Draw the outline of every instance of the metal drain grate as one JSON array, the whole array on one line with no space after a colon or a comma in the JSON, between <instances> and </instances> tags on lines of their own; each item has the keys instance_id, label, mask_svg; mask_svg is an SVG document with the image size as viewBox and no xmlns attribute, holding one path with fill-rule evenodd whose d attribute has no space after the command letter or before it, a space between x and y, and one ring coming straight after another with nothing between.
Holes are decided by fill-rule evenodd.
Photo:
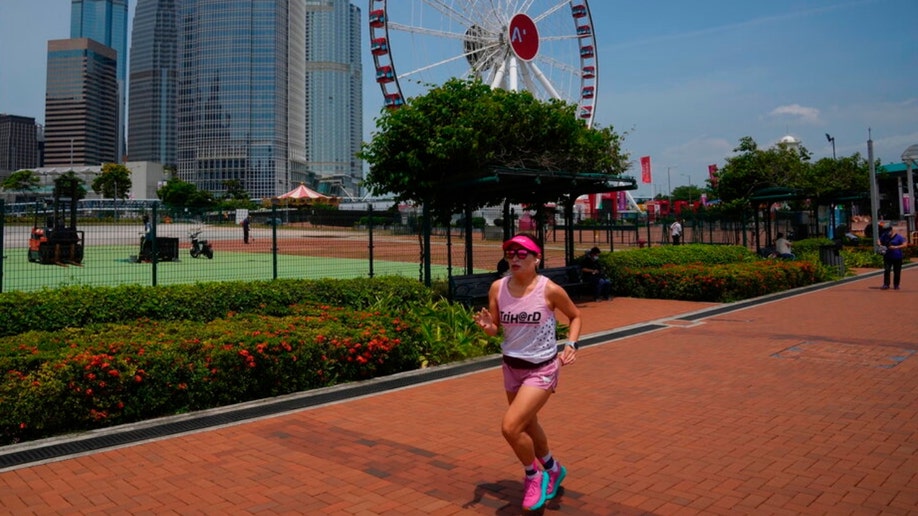
<instances>
[{"instance_id":1,"label":"metal drain grate","mask_svg":"<svg viewBox=\"0 0 918 516\"><path fill-rule=\"evenodd\" d=\"M777 358L820 362L865 367L872 367L886 369L894 368L916 353L916 350L907 349L891 346L870 346L829 342L811 342L807 341L784 349L772 355Z\"/></svg>"}]
</instances>

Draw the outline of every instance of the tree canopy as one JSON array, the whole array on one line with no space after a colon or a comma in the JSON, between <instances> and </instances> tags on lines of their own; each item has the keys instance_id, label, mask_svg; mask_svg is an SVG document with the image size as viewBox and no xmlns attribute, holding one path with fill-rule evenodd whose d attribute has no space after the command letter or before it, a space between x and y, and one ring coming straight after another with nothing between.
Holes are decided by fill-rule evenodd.
<instances>
[{"instance_id":1,"label":"tree canopy","mask_svg":"<svg viewBox=\"0 0 918 516\"><path fill-rule=\"evenodd\" d=\"M824 158L814 163L810 162L811 156L808 150L802 146L795 148L783 143L763 151L750 136L740 138L739 146L733 150L739 154L727 158L725 166L718 173L716 192L721 201L733 204L746 202L755 191L771 187L784 187L799 190L809 196L829 198L845 193L869 191L869 163L858 154L837 159Z\"/></svg>"},{"instance_id":2,"label":"tree canopy","mask_svg":"<svg viewBox=\"0 0 918 516\"><path fill-rule=\"evenodd\" d=\"M157 190L158 197L167 205L173 208L181 208L185 207L194 208L208 208L213 206L214 202L211 194L204 190L199 190L194 184L183 181L173 176L168 180L164 186Z\"/></svg>"},{"instance_id":3,"label":"tree canopy","mask_svg":"<svg viewBox=\"0 0 918 516\"><path fill-rule=\"evenodd\" d=\"M18 170L4 179L0 185L4 190L13 191L20 191L29 192L37 189L40 184L40 177L33 170Z\"/></svg>"},{"instance_id":4,"label":"tree canopy","mask_svg":"<svg viewBox=\"0 0 918 516\"><path fill-rule=\"evenodd\" d=\"M54 186L53 195L55 199L67 198L74 201L85 198L87 191L85 187L85 181L78 176L72 170L58 176L54 180Z\"/></svg>"},{"instance_id":5,"label":"tree canopy","mask_svg":"<svg viewBox=\"0 0 918 516\"><path fill-rule=\"evenodd\" d=\"M104 163L101 169L101 173L93 179L91 186L94 192L100 195L104 198L111 198L126 199L132 187L131 172L128 168L121 164L115 163Z\"/></svg>"},{"instance_id":6,"label":"tree canopy","mask_svg":"<svg viewBox=\"0 0 918 516\"><path fill-rule=\"evenodd\" d=\"M576 115L576 106L559 101L541 102L526 91L516 92L492 88L478 81L452 79L421 96L410 99L398 109L384 111L376 121L377 127L371 142L364 144L359 156L371 165L365 184L372 192L393 194L397 201L428 203L439 213L454 213L465 207L477 208L502 203L507 192L481 186L480 179L492 177L496 168L618 176L628 168L628 155L621 150L623 138L611 128L589 129ZM558 190L554 199L540 199L545 203L560 199L566 192ZM526 192L519 192L521 197L514 202L522 202Z\"/></svg>"}]
</instances>

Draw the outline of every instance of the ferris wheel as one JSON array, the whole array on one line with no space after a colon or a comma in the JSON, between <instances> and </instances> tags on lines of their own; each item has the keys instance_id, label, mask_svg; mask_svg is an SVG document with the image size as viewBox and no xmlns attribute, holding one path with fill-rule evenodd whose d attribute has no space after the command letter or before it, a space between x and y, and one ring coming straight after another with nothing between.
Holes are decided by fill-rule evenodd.
<instances>
[{"instance_id":1,"label":"ferris wheel","mask_svg":"<svg viewBox=\"0 0 918 516\"><path fill-rule=\"evenodd\" d=\"M385 107L396 108L404 104L406 98L418 95L452 77L478 78L492 87L515 91L526 90L541 100L558 99L577 105L577 114L588 126L592 126L595 112L599 73L594 28L587 0L396 0L390 3L385 0L369 0L370 45L375 67L376 80L381 89Z\"/></svg>"}]
</instances>

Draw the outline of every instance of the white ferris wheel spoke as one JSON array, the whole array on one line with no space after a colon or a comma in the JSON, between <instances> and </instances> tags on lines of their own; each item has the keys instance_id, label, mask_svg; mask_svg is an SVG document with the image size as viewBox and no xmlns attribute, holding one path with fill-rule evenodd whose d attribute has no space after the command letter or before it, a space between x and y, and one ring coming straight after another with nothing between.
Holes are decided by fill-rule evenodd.
<instances>
[{"instance_id":1,"label":"white ferris wheel spoke","mask_svg":"<svg viewBox=\"0 0 918 516\"><path fill-rule=\"evenodd\" d=\"M577 117L592 126L598 83L598 63L593 23L587 0L369 0L371 43L376 75L387 107L396 108L433 85L440 84L451 77L475 77L494 88L530 91L536 98L561 100L577 105ZM517 29L536 28L537 41L524 35L516 40Z\"/></svg>"}]
</instances>

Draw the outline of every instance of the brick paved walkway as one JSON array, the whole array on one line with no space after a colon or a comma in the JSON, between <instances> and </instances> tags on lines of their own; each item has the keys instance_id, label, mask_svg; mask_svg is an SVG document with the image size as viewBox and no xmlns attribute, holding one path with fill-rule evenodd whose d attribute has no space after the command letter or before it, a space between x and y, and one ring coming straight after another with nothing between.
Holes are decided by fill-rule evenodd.
<instances>
[{"instance_id":1,"label":"brick paved walkway","mask_svg":"<svg viewBox=\"0 0 918 516\"><path fill-rule=\"evenodd\" d=\"M733 311L704 312L724 305L623 299L582 305L594 342L600 331L654 321L657 329L583 348L575 365L563 371L560 389L541 414L555 453L570 470L563 492L546 507L545 514L918 514L918 267L904 270L902 291L881 291L876 274ZM498 432L504 401L499 370L490 368L479 372L243 423L0 472L0 507L11 514L439 514L519 514L522 471Z\"/></svg>"}]
</instances>

